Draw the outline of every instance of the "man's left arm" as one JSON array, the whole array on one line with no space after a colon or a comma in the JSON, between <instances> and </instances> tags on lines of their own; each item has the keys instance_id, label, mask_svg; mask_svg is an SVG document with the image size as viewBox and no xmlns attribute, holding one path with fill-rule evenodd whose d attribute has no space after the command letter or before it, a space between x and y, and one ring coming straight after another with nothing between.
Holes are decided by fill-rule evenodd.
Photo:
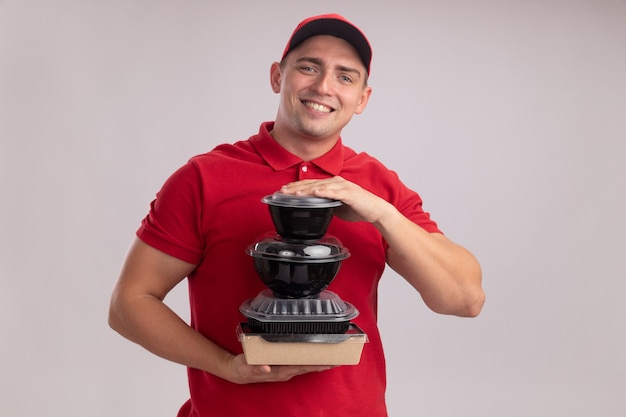
<instances>
[{"instance_id":1,"label":"man's left arm","mask_svg":"<svg viewBox=\"0 0 626 417\"><path fill-rule=\"evenodd\" d=\"M473 317L480 313L485 297L481 284L482 274L478 261L469 251L439 233L429 233L408 219L390 203L355 184L340 177L327 178L329 179L299 181L285 185L280 191L294 194L313 195L320 197L341 200L344 204L335 214L347 221L366 221L375 225L388 244L387 263L419 292L427 306L437 313Z\"/></svg>"}]
</instances>

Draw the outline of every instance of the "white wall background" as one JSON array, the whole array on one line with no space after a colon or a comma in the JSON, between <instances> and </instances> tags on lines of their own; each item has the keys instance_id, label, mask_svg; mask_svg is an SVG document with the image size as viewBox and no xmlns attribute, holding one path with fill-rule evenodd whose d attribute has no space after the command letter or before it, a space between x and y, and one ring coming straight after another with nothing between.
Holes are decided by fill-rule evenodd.
<instances>
[{"instance_id":1,"label":"white wall background","mask_svg":"<svg viewBox=\"0 0 626 417\"><path fill-rule=\"evenodd\" d=\"M130 240L156 191L167 176L190 156L255 133L260 122L274 118L277 100L269 88L268 73L296 23L307 15L337 11L360 25L375 47L371 83L375 91L368 109L343 133L346 144L378 156L424 197L426 207L450 237L471 249L481 260L488 300L481 317L472 320L434 315L396 274L386 273L381 289L381 325L389 362L389 409L392 417L515 416L626 416L626 190L626 2L622 0L502 0L256 2L184 0L2 0L0 8L0 416L173 416L187 396L185 369L155 357L115 334L106 324L108 298ZM170 296L171 305L187 318L184 287Z\"/></svg>"}]
</instances>

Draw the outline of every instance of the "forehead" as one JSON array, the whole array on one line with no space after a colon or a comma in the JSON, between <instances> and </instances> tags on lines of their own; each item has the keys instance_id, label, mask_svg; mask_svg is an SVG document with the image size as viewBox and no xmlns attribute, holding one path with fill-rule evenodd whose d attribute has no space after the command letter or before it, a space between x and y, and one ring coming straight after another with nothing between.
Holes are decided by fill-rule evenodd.
<instances>
[{"instance_id":1,"label":"forehead","mask_svg":"<svg viewBox=\"0 0 626 417\"><path fill-rule=\"evenodd\" d=\"M340 38L328 35L318 35L307 39L287 54L287 58L297 59L304 57L318 58L325 62L334 62L338 64L350 66L364 71L365 68L357 52L351 44Z\"/></svg>"}]
</instances>

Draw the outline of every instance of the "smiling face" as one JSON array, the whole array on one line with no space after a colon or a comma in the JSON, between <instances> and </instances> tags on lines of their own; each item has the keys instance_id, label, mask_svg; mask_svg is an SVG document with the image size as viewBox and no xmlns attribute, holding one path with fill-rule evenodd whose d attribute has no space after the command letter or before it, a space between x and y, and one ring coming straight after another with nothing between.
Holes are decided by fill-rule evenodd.
<instances>
[{"instance_id":1,"label":"smiling face","mask_svg":"<svg viewBox=\"0 0 626 417\"><path fill-rule=\"evenodd\" d=\"M338 139L342 129L349 122L353 115L361 113L365 108L372 89L366 85L366 70L356 51L349 43L339 38L324 35L309 38L288 54L281 64L273 63L271 70L271 81L273 91L280 94L280 101L276 120L272 134L279 143L294 154L310 159L321 155L331 149Z\"/></svg>"}]
</instances>

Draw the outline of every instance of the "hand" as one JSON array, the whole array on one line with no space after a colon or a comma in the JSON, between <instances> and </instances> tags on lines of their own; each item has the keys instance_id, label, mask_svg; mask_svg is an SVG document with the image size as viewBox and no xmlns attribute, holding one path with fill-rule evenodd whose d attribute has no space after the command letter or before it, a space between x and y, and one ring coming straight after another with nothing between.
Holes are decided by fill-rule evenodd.
<instances>
[{"instance_id":1,"label":"hand","mask_svg":"<svg viewBox=\"0 0 626 417\"><path fill-rule=\"evenodd\" d=\"M258 365L250 365L246 363L243 353L233 357L231 363L231 369L234 369L236 377L230 380L235 383L242 384L265 382L276 382L287 381L296 376L312 372L320 372L334 368L336 366L316 365L282 365L278 366Z\"/></svg>"},{"instance_id":2,"label":"hand","mask_svg":"<svg viewBox=\"0 0 626 417\"><path fill-rule=\"evenodd\" d=\"M393 208L389 203L379 197L356 184L346 180L338 175L334 177L325 179L305 180L290 183L283 186L280 191L287 194L302 195L312 195L319 197L333 199L342 201L343 206L339 207L335 213L339 217L347 221L364 221L372 223L377 223L386 211Z\"/></svg>"}]
</instances>

